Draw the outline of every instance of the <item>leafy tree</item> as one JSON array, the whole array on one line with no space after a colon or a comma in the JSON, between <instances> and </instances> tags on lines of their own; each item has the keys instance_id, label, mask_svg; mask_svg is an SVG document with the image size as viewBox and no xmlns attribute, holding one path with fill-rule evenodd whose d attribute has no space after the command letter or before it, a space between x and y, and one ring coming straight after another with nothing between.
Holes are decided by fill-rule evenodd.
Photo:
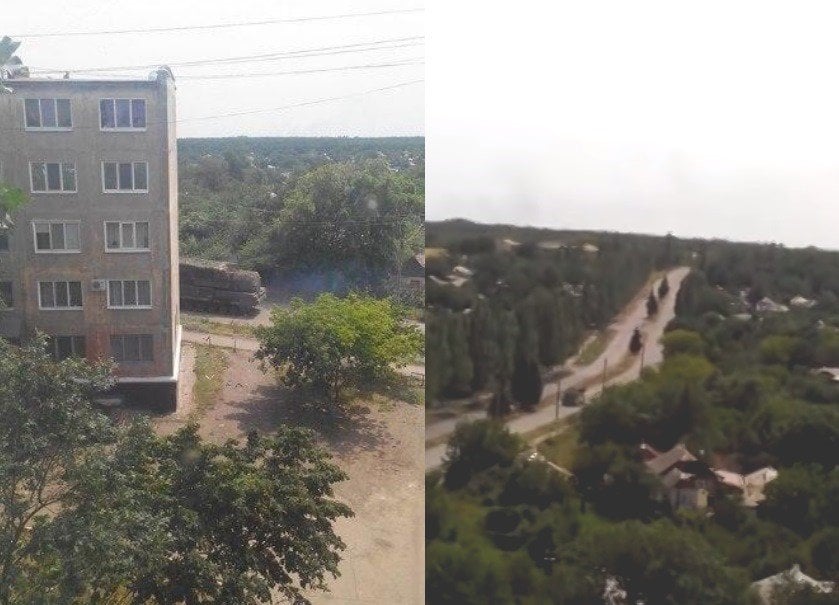
<instances>
[{"instance_id":1,"label":"leafy tree","mask_svg":"<svg viewBox=\"0 0 839 605\"><path fill-rule=\"evenodd\" d=\"M201 441L193 424L167 437L156 437L147 424L138 424L127 430L117 444L114 454L90 468L71 513L58 515L51 530L52 541L63 554L60 577L64 586L73 585L73 578L85 578L94 589L109 590L125 585L139 603L150 599L162 604L213 602L253 604L270 602L270 591L277 591L292 602L307 603L300 589L324 589L327 575L338 576L339 552L346 547L331 526L336 519L353 515L346 505L335 500L331 485L346 479L346 474L329 461L329 455L316 445L312 431L284 426L274 436L262 437L253 432L243 445L232 440L220 446Z\"/></svg>"},{"instance_id":2,"label":"leafy tree","mask_svg":"<svg viewBox=\"0 0 839 605\"><path fill-rule=\"evenodd\" d=\"M445 482L448 487L463 486L474 474L497 465L504 466L511 464L523 447L520 438L509 432L505 425L495 420L480 420L475 422L458 424L448 444L445 462Z\"/></svg>"},{"instance_id":3,"label":"leafy tree","mask_svg":"<svg viewBox=\"0 0 839 605\"><path fill-rule=\"evenodd\" d=\"M704 343L701 336L697 332L682 329L678 329L666 332L661 340L666 358L680 354L701 355L704 350Z\"/></svg>"},{"instance_id":4,"label":"leafy tree","mask_svg":"<svg viewBox=\"0 0 839 605\"><path fill-rule=\"evenodd\" d=\"M456 396L462 396L471 392L471 386L474 375L474 368L469 351L467 318L461 313L453 313L448 316L448 346L451 356L450 360L451 366L449 371L450 375L448 387L449 394Z\"/></svg>"},{"instance_id":5,"label":"leafy tree","mask_svg":"<svg viewBox=\"0 0 839 605\"><path fill-rule=\"evenodd\" d=\"M632 335L629 346L630 353L634 355L638 354L643 346L643 342L640 330L637 328L635 328Z\"/></svg>"},{"instance_id":6,"label":"leafy tree","mask_svg":"<svg viewBox=\"0 0 839 605\"><path fill-rule=\"evenodd\" d=\"M435 605L512 605L516 602L512 590L510 579L505 566L505 559L500 552L481 548L469 547L460 544L435 541L429 545L426 551L426 585L427 603Z\"/></svg>"},{"instance_id":7,"label":"leafy tree","mask_svg":"<svg viewBox=\"0 0 839 605\"><path fill-rule=\"evenodd\" d=\"M289 308L276 307L272 312L272 325L257 329L261 347L254 356L281 370L280 379L283 384L292 388L311 385L321 390L334 402L339 402L346 388L366 385L390 372L393 365L404 366L422 351L422 336L414 327L405 324L405 310L388 300L353 294L345 298L338 298L330 294L322 294L312 304L295 299Z\"/></svg>"},{"instance_id":8,"label":"leafy tree","mask_svg":"<svg viewBox=\"0 0 839 605\"><path fill-rule=\"evenodd\" d=\"M639 518L644 519L651 519L659 507L655 500L658 482L635 457L629 447L622 447L612 443L605 444L582 449L578 454L574 466L574 474L581 493L595 505L597 511L607 517L617 519Z\"/></svg>"},{"instance_id":9,"label":"leafy tree","mask_svg":"<svg viewBox=\"0 0 839 605\"><path fill-rule=\"evenodd\" d=\"M659 305L657 300L653 291L651 290L648 297L646 302L647 316L651 317L655 316L658 312Z\"/></svg>"},{"instance_id":10,"label":"leafy tree","mask_svg":"<svg viewBox=\"0 0 839 605\"><path fill-rule=\"evenodd\" d=\"M829 579L835 579L839 578L839 547L839 526L834 525L822 529L813 534L809 541L810 545L810 556L813 564L820 573L822 577Z\"/></svg>"},{"instance_id":11,"label":"leafy tree","mask_svg":"<svg viewBox=\"0 0 839 605\"><path fill-rule=\"evenodd\" d=\"M349 507L334 500L332 485L347 477L315 443L312 431L282 427L274 437L261 437L253 432L243 446L232 440L220 446L203 442L193 424L167 437L156 436L147 422L139 421L117 428L93 408L92 397L112 385L107 367L73 359L54 364L41 340L20 348L0 342L0 406L4 421L0 430L0 578L0 604L99 602L119 592L132 602L170 604L207 602L252 604L269 601L272 589L295 602L306 603L300 589L323 588L327 574L335 574L343 544L331 527L336 518L352 515Z\"/></svg>"},{"instance_id":12,"label":"leafy tree","mask_svg":"<svg viewBox=\"0 0 839 605\"><path fill-rule=\"evenodd\" d=\"M511 390L514 398L523 408L531 408L537 405L541 401L542 387L542 381L538 365L535 361L529 361L523 357L519 357L516 364L512 377Z\"/></svg>"},{"instance_id":13,"label":"leafy tree","mask_svg":"<svg viewBox=\"0 0 839 605\"><path fill-rule=\"evenodd\" d=\"M659 285L658 290L658 299L662 299L668 295L670 288L668 280L666 274L662 279Z\"/></svg>"},{"instance_id":14,"label":"leafy tree","mask_svg":"<svg viewBox=\"0 0 839 605\"><path fill-rule=\"evenodd\" d=\"M581 565L583 569L599 570L602 579L598 584L601 591L607 577L617 578L622 589L627 592L627 602L638 602L667 604L694 603L736 604L741 602L749 588L747 577L726 565L724 561L698 533L678 528L668 521L660 521L647 525L633 521L598 528L584 536L579 545Z\"/></svg>"},{"instance_id":15,"label":"leafy tree","mask_svg":"<svg viewBox=\"0 0 839 605\"><path fill-rule=\"evenodd\" d=\"M274 225L271 246L276 250L274 266L292 266L311 269L327 266L342 267L346 271L372 276L378 272L394 271L410 255L410 251L419 248L423 239L422 222L423 185L405 174L392 172L384 161L368 161L360 164L342 163L325 164L302 176L287 195L282 209Z\"/></svg>"},{"instance_id":16,"label":"leafy tree","mask_svg":"<svg viewBox=\"0 0 839 605\"><path fill-rule=\"evenodd\" d=\"M426 396L431 405L435 404L445 391L451 379L452 357L448 332L449 328L448 314L430 313L426 325L426 329L428 342L427 346L429 351L433 351L434 355L428 355L426 361Z\"/></svg>"},{"instance_id":17,"label":"leafy tree","mask_svg":"<svg viewBox=\"0 0 839 605\"><path fill-rule=\"evenodd\" d=\"M819 465L797 465L780 470L778 477L766 486L766 500L762 506L762 513L768 518L779 524L790 528L802 535L807 535L827 523L833 525L839 524L839 506L833 503L832 499L839 493L839 472L834 471L826 474Z\"/></svg>"},{"instance_id":18,"label":"leafy tree","mask_svg":"<svg viewBox=\"0 0 839 605\"><path fill-rule=\"evenodd\" d=\"M25 576L24 569L30 555L29 529L46 521L52 508L65 504L78 487L82 473L99 446L113 442L113 433L106 418L92 409L90 401L94 394L111 386L107 365L91 366L74 359L55 364L47 353L44 339L38 338L20 349L0 339L0 440L0 604L12 603L13 587Z\"/></svg>"}]
</instances>

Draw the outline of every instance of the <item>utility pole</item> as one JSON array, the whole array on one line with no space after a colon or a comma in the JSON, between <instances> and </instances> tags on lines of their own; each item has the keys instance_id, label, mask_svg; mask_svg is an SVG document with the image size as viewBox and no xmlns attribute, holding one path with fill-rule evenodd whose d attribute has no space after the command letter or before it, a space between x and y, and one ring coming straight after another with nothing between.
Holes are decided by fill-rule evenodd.
<instances>
[{"instance_id":1,"label":"utility pole","mask_svg":"<svg viewBox=\"0 0 839 605\"><path fill-rule=\"evenodd\" d=\"M604 357L603 367L602 378L602 391L605 391L606 386L607 364L608 358Z\"/></svg>"}]
</instances>

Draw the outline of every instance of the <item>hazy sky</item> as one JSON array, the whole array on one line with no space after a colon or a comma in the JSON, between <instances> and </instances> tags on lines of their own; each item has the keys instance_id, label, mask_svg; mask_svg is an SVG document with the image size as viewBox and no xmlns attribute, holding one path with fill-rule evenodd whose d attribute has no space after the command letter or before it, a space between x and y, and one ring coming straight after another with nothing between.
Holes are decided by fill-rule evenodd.
<instances>
[{"instance_id":1,"label":"hazy sky","mask_svg":"<svg viewBox=\"0 0 839 605\"><path fill-rule=\"evenodd\" d=\"M839 248L839 6L834 2L604 2L600 1L491 3L471 1L445 2L435 0L428 6L427 211L428 218L468 217L479 221L721 237Z\"/></svg>"},{"instance_id":2,"label":"hazy sky","mask_svg":"<svg viewBox=\"0 0 839 605\"><path fill-rule=\"evenodd\" d=\"M199 117L274 107L358 93L424 78L424 65L420 64L347 71L221 80L188 80L193 75L290 71L397 63L425 57L423 39L400 42L413 46L275 61L204 67L174 67L178 88L179 136L274 135L332 135L363 136L422 135L424 130L424 83L415 84L402 88L306 107L212 120L193 120ZM276 24L237 28L126 35L24 38L19 53L32 68L77 69L181 62L294 51L425 36L425 15L422 11L404 14ZM0 11L0 36L77 31L176 27L423 8L422 0L134 0L39 0L35 2L3 2ZM151 70L130 71L120 70L120 74L146 77Z\"/></svg>"}]
</instances>

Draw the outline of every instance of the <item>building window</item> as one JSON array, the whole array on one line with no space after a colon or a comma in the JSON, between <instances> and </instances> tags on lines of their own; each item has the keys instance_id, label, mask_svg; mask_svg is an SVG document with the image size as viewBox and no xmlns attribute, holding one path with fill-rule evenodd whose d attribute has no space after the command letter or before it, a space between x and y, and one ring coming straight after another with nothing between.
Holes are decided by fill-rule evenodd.
<instances>
[{"instance_id":1,"label":"building window","mask_svg":"<svg viewBox=\"0 0 839 605\"><path fill-rule=\"evenodd\" d=\"M110 251L126 251L149 250L149 222L105 222L105 231L106 249Z\"/></svg>"},{"instance_id":2,"label":"building window","mask_svg":"<svg viewBox=\"0 0 839 605\"><path fill-rule=\"evenodd\" d=\"M76 222L36 221L33 223L35 247L36 252L76 252L80 251L80 224Z\"/></svg>"},{"instance_id":3,"label":"building window","mask_svg":"<svg viewBox=\"0 0 839 605\"><path fill-rule=\"evenodd\" d=\"M65 309L82 309L82 291L81 282L77 281L48 281L46 282L38 282L39 307L46 310Z\"/></svg>"},{"instance_id":4,"label":"building window","mask_svg":"<svg viewBox=\"0 0 839 605\"><path fill-rule=\"evenodd\" d=\"M49 337L47 343L48 351L56 362L73 357L82 358L86 356L86 344L84 336L78 336L74 335L68 336L60 335L62 336L53 336Z\"/></svg>"},{"instance_id":5,"label":"building window","mask_svg":"<svg viewBox=\"0 0 839 605\"><path fill-rule=\"evenodd\" d=\"M102 130L141 130L146 128L146 103L144 99L101 99L100 104L100 126Z\"/></svg>"},{"instance_id":6,"label":"building window","mask_svg":"<svg viewBox=\"0 0 839 605\"><path fill-rule=\"evenodd\" d=\"M0 252L5 252L9 251L10 247L10 236L9 229L7 228L0 227Z\"/></svg>"},{"instance_id":7,"label":"building window","mask_svg":"<svg viewBox=\"0 0 839 605\"><path fill-rule=\"evenodd\" d=\"M153 361L152 339L152 335L117 335L111 337L111 350L113 359L119 363Z\"/></svg>"},{"instance_id":8,"label":"building window","mask_svg":"<svg viewBox=\"0 0 839 605\"><path fill-rule=\"evenodd\" d=\"M25 99L24 103L25 111L25 124L27 129L62 130L72 130L72 123L71 108L69 99Z\"/></svg>"},{"instance_id":9,"label":"building window","mask_svg":"<svg viewBox=\"0 0 839 605\"><path fill-rule=\"evenodd\" d=\"M76 193L76 171L74 163L64 163L32 162L30 165L31 191L34 193Z\"/></svg>"},{"instance_id":10,"label":"building window","mask_svg":"<svg viewBox=\"0 0 839 605\"><path fill-rule=\"evenodd\" d=\"M109 280L108 285L108 306L111 308L151 308L151 292L150 281L146 280Z\"/></svg>"},{"instance_id":11,"label":"building window","mask_svg":"<svg viewBox=\"0 0 839 605\"><path fill-rule=\"evenodd\" d=\"M0 281L0 309L10 309L14 308L13 285L11 281Z\"/></svg>"},{"instance_id":12,"label":"building window","mask_svg":"<svg viewBox=\"0 0 839 605\"><path fill-rule=\"evenodd\" d=\"M147 192L148 188L148 164L145 162L103 162L102 166L103 180L103 192L124 192L128 191L143 192Z\"/></svg>"}]
</instances>

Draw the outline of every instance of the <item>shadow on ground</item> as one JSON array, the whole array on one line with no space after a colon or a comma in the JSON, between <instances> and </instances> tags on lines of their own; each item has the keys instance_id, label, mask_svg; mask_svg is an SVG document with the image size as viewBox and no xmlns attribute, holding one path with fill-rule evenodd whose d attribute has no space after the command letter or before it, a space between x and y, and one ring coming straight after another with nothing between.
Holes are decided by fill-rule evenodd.
<instances>
[{"instance_id":1,"label":"shadow on ground","mask_svg":"<svg viewBox=\"0 0 839 605\"><path fill-rule=\"evenodd\" d=\"M313 429L336 453L349 454L361 450L368 451L377 450L391 441L383 422L372 415L367 403L354 403L335 405L324 402L310 393L297 392L275 385L261 385L240 401L227 402L229 410L225 415L225 419L237 423L239 432L246 433L253 429L266 433L274 431L281 423Z\"/></svg>"}]
</instances>

